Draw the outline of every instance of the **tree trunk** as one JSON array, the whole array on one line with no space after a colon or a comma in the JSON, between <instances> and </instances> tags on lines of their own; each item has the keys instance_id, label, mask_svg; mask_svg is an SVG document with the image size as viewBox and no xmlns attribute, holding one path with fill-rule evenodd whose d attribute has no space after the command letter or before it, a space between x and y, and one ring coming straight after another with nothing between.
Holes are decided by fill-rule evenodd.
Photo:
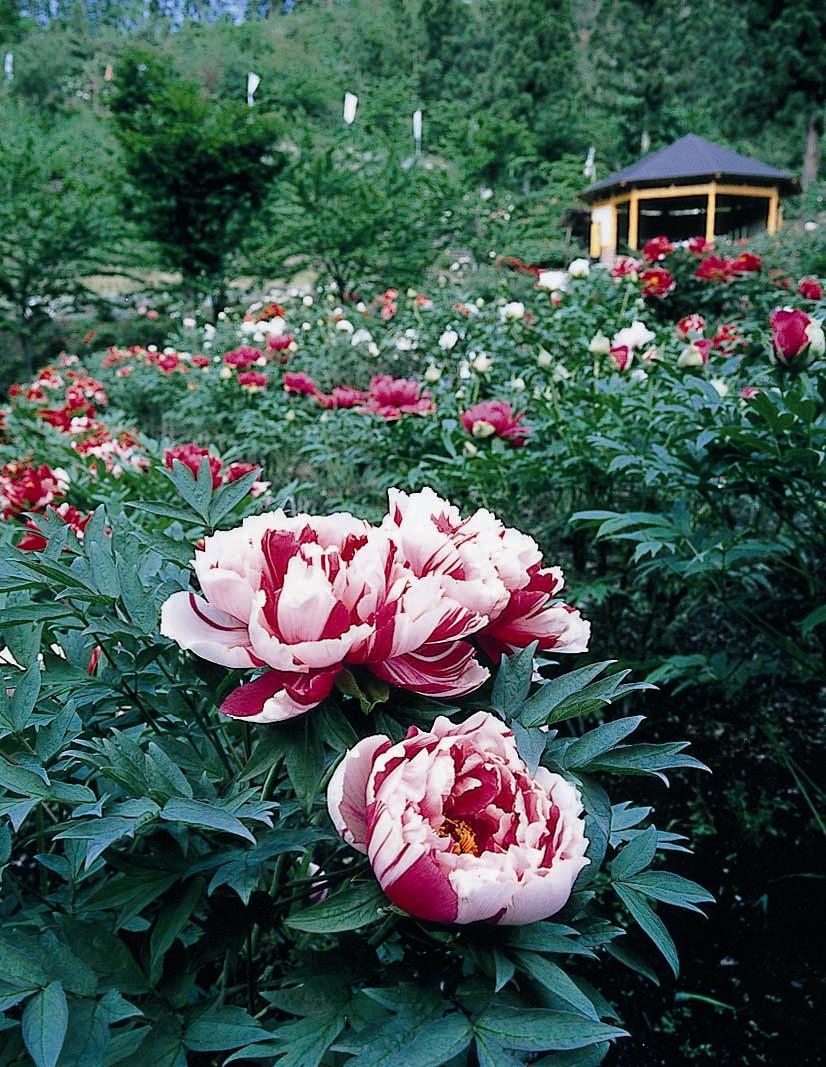
<instances>
[{"instance_id":1,"label":"tree trunk","mask_svg":"<svg viewBox=\"0 0 826 1067\"><path fill-rule=\"evenodd\" d=\"M820 143L823 130L823 113L822 109L813 110L810 116L806 136L806 141L801 181L802 189L806 189L817 181L820 152Z\"/></svg>"},{"instance_id":2,"label":"tree trunk","mask_svg":"<svg viewBox=\"0 0 826 1067\"><path fill-rule=\"evenodd\" d=\"M25 320L22 324L22 328L18 335L21 356L26 372L27 380L31 380L33 376L33 355L31 339L27 327Z\"/></svg>"}]
</instances>

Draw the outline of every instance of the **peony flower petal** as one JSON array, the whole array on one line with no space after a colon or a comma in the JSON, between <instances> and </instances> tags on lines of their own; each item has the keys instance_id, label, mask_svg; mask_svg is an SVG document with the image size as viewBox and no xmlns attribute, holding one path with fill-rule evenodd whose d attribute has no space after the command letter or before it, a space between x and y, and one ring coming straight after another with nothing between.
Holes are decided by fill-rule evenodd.
<instances>
[{"instance_id":1,"label":"peony flower petal","mask_svg":"<svg viewBox=\"0 0 826 1067\"><path fill-rule=\"evenodd\" d=\"M282 721L305 713L325 699L332 689L338 669L331 669L298 674L270 670L254 681L245 684L232 691L222 704L220 710L225 715L261 723Z\"/></svg>"},{"instance_id":2,"label":"peony flower petal","mask_svg":"<svg viewBox=\"0 0 826 1067\"><path fill-rule=\"evenodd\" d=\"M482 685L489 676L489 671L478 663L474 655L474 648L464 640L423 646L414 652L369 665L372 673L394 685L428 696L462 696Z\"/></svg>"},{"instance_id":3,"label":"peony flower petal","mask_svg":"<svg viewBox=\"0 0 826 1067\"><path fill-rule=\"evenodd\" d=\"M377 754L387 749L392 743L386 735L374 735L360 741L348 751L338 765L329 783L327 793L327 804L330 817L341 837L359 851L367 853L366 793L367 785Z\"/></svg>"},{"instance_id":4,"label":"peony flower petal","mask_svg":"<svg viewBox=\"0 0 826 1067\"><path fill-rule=\"evenodd\" d=\"M171 594L162 607L160 629L163 635L175 641L183 648L207 660L227 667L246 668L260 665L261 661L255 656L250 643L247 626L234 617L213 607L200 597L185 590Z\"/></svg>"}]
</instances>

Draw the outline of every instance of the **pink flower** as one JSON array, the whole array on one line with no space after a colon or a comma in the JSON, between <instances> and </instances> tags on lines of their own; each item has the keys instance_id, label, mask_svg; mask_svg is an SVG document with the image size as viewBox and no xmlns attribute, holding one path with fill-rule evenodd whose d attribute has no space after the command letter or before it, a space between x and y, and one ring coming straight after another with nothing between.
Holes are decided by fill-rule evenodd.
<instances>
[{"instance_id":1,"label":"pink flower","mask_svg":"<svg viewBox=\"0 0 826 1067\"><path fill-rule=\"evenodd\" d=\"M682 317L676 325L676 331L679 337L686 339L692 337L701 337L705 331L706 323L702 315L695 313Z\"/></svg>"},{"instance_id":2,"label":"pink flower","mask_svg":"<svg viewBox=\"0 0 826 1067\"><path fill-rule=\"evenodd\" d=\"M288 333L283 335L269 336L267 342L268 348L272 351L284 351L288 349L293 342L293 336Z\"/></svg>"},{"instance_id":3,"label":"pink flower","mask_svg":"<svg viewBox=\"0 0 826 1067\"><path fill-rule=\"evenodd\" d=\"M740 395L744 399L749 400L758 395L761 391L758 387L752 386L746 386L741 389Z\"/></svg>"},{"instance_id":4,"label":"pink flower","mask_svg":"<svg viewBox=\"0 0 826 1067\"><path fill-rule=\"evenodd\" d=\"M203 368L209 366L210 362L209 358L204 355L194 355L190 357L190 363L197 368Z\"/></svg>"},{"instance_id":5,"label":"pink flower","mask_svg":"<svg viewBox=\"0 0 826 1067\"><path fill-rule=\"evenodd\" d=\"M591 626L578 612L555 599L564 584L560 568L542 568L542 554L533 538L505 525L489 511L481 509L464 519L457 508L438 496L430 487L412 494L396 489L389 490L389 510L382 526L395 538L409 566L417 576L437 575L448 597L490 620L473 638L495 663L503 652L509 653L538 640L540 649L573 654L587 649Z\"/></svg>"},{"instance_id":6,"label":"pink flower","mask_svg":"<svg viewBox=\"0 0 826 1067\"><path fill-rule=\"evenodd\" d=\"M404 414L427 415L436 409L428 392L423 390L420 383L412 379L394 378L387 375L378 375L371 380L364 410L374 413L389 421L398 420Z\"/></svg>"},{"instance_id":7,"label":"pink flower","mask_svg":"<svg viewBox=\"0 0 826 1067\"><path fill-rule=\"evenodd\" d=\"M368 399L368 393L346 386L335 386L330 394L322 394L318 398L323 407L330 409L351 408L363 405Z\"/></svg>"},{"instance_id":8,"label":"pink flower","mask_svg":"<svg viewBox=\"0 0 826 1067\"><path fill-rule=\"evenodd\" d=\"M314 396L318 396L320 393L319 387L311 377L303 372L298 372L288 371L284 373L283 380L285 391L303 395Z\"/></svg>"},{"instance_id":9,"label":"pink flower","mask_svg":"<svg viewBox=\"0 0 826 1067\"><path fill-rule=\"evenodd\" d=\"M676 283L669 271L662 268L650 267L641 272L639 277L644 297L664 298L674 290Z\"/></svg>"},{"instance_id":10,"label":"pink flower","mask_svg":"<svg viewBox=\"0 0 826 1067\"><path fill-rule=\"evenodd\" d=\"M264 373L255 371L246 371L238 374L237 378L238 384L250 391L266 390L269 382L268 375Z\"/></svg>"},{"instance_id":11,"label":"pink flower","mask_svg":"<svg viewBox=\"0 0 826 1067\"><path fill-rule=\"evenodd\" d=\"M803 366L810 356L822 355L824 351L824 333L820 322L799 309L784 308L773 311L770 321L772 336L773 358L783 366Z\"/></svg>"},{"instance_id":12,"label":"pink flower","mask_svg":"<svg viewBox=\"0 0 826 1067\"><path fill-rule=\"evenodd\" d=\"M382 304L380 312L380 316L384 321L388 321L396 315L397 311L397 303L390 301Z\"/></svg>"},{"instance_id":13,"label":"pink flower","mask_svg":"<svg viewBox=\"0 0 826 1067\"><path fill-rule=\"evenodd\" d=\"M633 350L627 345L615 345L610 348L609 355L621 372L626 371L630 366L633 360Z\"/></svg>"},{"instance_id":14,"label":"pink flower","mask_svg":"<svg viewBox=\"0 0 826 1067\"><path fill-rule=\"evenodd\" d=\"M461 413L461 421L468 434L474 437L488 437L494 435L508 441L514 446L523 446L531 432L529 427L521 425L525 412L514 413L508 401L494 400L479 403Z\"/></svg>"},{"instance_id":15,"label":"pink flower","mask_svg":"<svg viewBox=\"0 0 826 1067\"><path fill-rule=\"evenodd\" d=\"M280 511L245 519L240 528L208 537L193 563L205 598L185 591L173 594L162 608L161 632L195 654L228 667L267 667L268 673L232 692L220 709L226 714L266 723L301 715L326 697L344 664L361 666L391 683L433 696L461 695L481 685L488 676L464 638L484 626L488 618L452 599L437 575L418 579L389 535L346 513L323 517L301 515L291 518Z\"/></svg>"},{"instance_id":16,"label":"pink flower","mask_svg":"<svg viewBox=\"0 0 826 1067\"><path fill-rule=\"evenodd\" d=\"M212 478L213 488L217 488L222 482L221 474L222 464L220 459L211 455L208 450L193 443L179 444L165 451L165 464L168 469L173 470L176 459L185 466L197 477L200 464L203 457L207 457Z\"/></svg>"},{"instance_id":17,"label":"pink flower","mask_svg":"<svg viewBox=\"0 0 826 1067\"><path fill-rule=\"evenodd\" d=\"M263 352L258 348L250 346L240 346L238 349L230 351L224 354L224 362L228 365L243 369L250 366L263 356Z\"/></svg>"},{"instance_id":18,"label":"pink flower","mask_svg":"<svg viewBox=\"0 0 826 1067\"><path fill-rule=\"evenodd\" d=\"M802 278L798 285L798 294L805 299L813 301L818 301L822 299L823 295L823 290L821 284L815 277Z\"/></svg>"},{"instance_id":19,"label":"pink flower","mask_svg":"<svg viewBox=\"0 0 826 1067\"><path fill-rule=\"evenodd\" d=\"M164 355L157 361L159 369L165 374L169 374L179 368L180 364L180 360L178 355L174 353Z\"/></svg>"},{"instance_id":20,"label":"pink flower","mask_svg":"<svg viewBox=\"0 0 826 1067\"><path fill-rule=\"evenodd\" d=\"M712 347L718 349L725 355L731 354L737 346L743 344L743 339L738 330L736 324L722 324L718 329L712 341Z\"/></svg>"},{"instance_id":21,"label":"pink flower","mask_svg":"<svg viewBox=\"0 0 826 1067\"><path fill-rule=\"evenodd\" d=\"M439 716L427 732L411 726L405 738L396 744L383 734L365 738L347 753L332 777L327 794L329 815L341 836L357 850L366 853L380 886L393 903L415 917L432 922L465 924L477 921L518 926L550 917L566 904L580 870L588 864L582 802L575 787L542 766L532 776L520 756L511 731L495 716L481 710L459 725Z\"/></svg>"},{"instance_id":22,"label":"pink flower","mask_svg":"<svg viewBox=\"0 0 826 1067\"><path fill-rule=\"evenodd\" d=\"M624 256L619 258L611 269L611 275L613 279L618 280L624 277L638 274L643 269L644 265L643 261L635 259L631 257Z\"/></svg>"},{"instance_id":23,"label":"pink flower","mask_svg":"<svg viewBox=\"0 0 826 1067\"><path fill-rule=\"evenodd\" d=\"M658 236L649 240L644 246L642 250L643 258L648 262L652 263L662 260L674 251L674 246L666 236Z\"/></svg>"}]
</instances>

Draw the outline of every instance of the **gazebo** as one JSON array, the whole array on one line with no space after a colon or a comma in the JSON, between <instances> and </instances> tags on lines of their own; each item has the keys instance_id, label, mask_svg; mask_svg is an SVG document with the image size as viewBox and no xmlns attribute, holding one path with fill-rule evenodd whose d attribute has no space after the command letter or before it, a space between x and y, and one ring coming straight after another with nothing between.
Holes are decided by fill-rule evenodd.
<instances>
[{"instance_id":1,"label":"gazebo","mask_svg":"<svg viewBox=\"0 0 826 1067\"><path fill-rule=\"evenodd\" d=\"M590 186L580 195L591 205L590 256L610 262L622 246L636 250L652 237L662 234L675 241L699 235L712 242L715 236L744 237L763 230L774 234L781 225L780 195L797 190L795 176L695 135L690 134Z\"/></svg>"}]
</instances>

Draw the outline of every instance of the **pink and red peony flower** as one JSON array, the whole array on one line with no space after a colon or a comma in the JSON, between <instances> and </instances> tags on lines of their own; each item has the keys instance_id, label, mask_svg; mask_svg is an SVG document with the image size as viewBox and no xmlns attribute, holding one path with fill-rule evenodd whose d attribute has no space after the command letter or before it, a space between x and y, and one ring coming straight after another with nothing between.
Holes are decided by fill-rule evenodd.
<instances>
[{"instance_id":1,"label":"pink and red peony flower","mask_svg":"<svg viewBox=\"0 0 826 1067\"><path fill-rule=\"evenodd\" d=\"M174 469L174 464L176 460L181 463L191 471L193 475L197 477L201 461L205 456L208 460L213 488L217 488L222 483L222 463L220 459L210 454L209 450L193 443L186 443L178 445L166 450L164 458L166 467L170 470Z\"/></svg>"},{"instance_id":2,"label":"pink and red peony flower","mask_svg":"<svg viewBox=\"0 0 826 1067\"><path fill-rule=\"evenodd\" d=\"M250 346L240 346L239 348L225 353L223 358L227 365L242 369L247 368L256 363L258 359L263 358L263 353L260 349Z\"/></svg>"},{"instance_id":3,"label":"pink and red peony flower","mask_svg":"<svg viewBox=\"0 0 826 1067\"><path fill-rule=\"evenodd\" d=\"M676 283L670 272L663 268L651 267L642 271L639 276L643 296L660 299L666 297L674 290Z\"/></svg>"},{"instance_id":4,"label":"pink and red peony flower","mask_svg":"<svg viewBox=\"0 0 826 1067\"><path fill-rule=\"evenodd\" d=\"M676 325L676 333L680 338L685 339L696 337L701 337L705 332L706 322L703 316L697 313L693 313L681 318Z\"/></svg>"},{"instance_id":5,"label":"pink and red peony flower","mask_svg":"<svg viewBox=\"0 0 826 1067\"><path fill-rule=\"evenodd\" d=\"M530 435L530 428L521 424L526 414L523 412L515 413L508 402L499 400L481 402L461 413L461 422L465 429L472 437L481 438L496 436L508 441L514 446L523 446Z\"/></svg>"},{"instance_id":6,"label":"pink and red peony flower","mask_svg":"<svg viewBox=\"0 0 826 1067\"><path fill-rule=\"evenodd\" d=\"M265 390L267 388L269 381L268 375L262 372L248 370L238 374L237 381L240 386L252 392Z\"/></svg>"},{"instance_id":7,"label":"pink and red peony flower","mask_svg":"<svg viewBox=\"0 0 826 1067\"><path fill-rule=\"evenodd\" d=\"M823 291L821 283L815 278L812 277L802 278L798 285L798 294L806 300L817 301L823 299Z\"/></svg>"},{"instance_id":8,"label":"pink and red peony flower","mask_svg":"<svg viewBox=\"0 0 826 1067\"><path fill-rule=\"evenodd\" d=\"M802 367L813 356L822 355L826 347L822 325L819 320L812 318L800 309L784 308L775 310L771 316L770 322L772 337L772 353L775 361L784 367Z\"/></svg>"},{"instance_id":9,"label":"pink and red peony flower","mask_svg":"<svg viewBox=\"0 0 826 1067\"><path fill-rule=\"evenodd\" d=\"M615 364L618 370L622 372L628 370L633 360L633 349L628 345L613 345L609 350L609 355Z\"/></svg>"},{"instance_id":10,"label":"pink and red peony flower","mask_svg":"<svg viewBox=\"0 0 826 1067\"><path fill-rule=\"evenodd\" d=\"M289 518L281 511L245 519L240 528L208 537L194 564L204 597L183 590L169 598L162 611L162 633L193 653L227 667L266 669L264 675L232 692L221 709L225 714L266 722L299 716L324 699L345 666L364 670L394 685L431 696L458 696L477 688L489 677L470 638L493 658L537 640L541 648L568 653L586 649L590 628L577 612L555 600L563 581L558 568L542 569L542 557L534 540L504 526L489 512L479 511L467 519L429 489L411 496L391 489L389 514L378 528L344 513L326 517L303 515Z\"/></svg>"},{"instance_id":11,"label":"pink and red peony flower","mask_svg":"<svg viewBox=\"0 0 826 1067\"><path fill-rule=\"evenodd\" d=\"M695 255L700 256L705 255L713 246L713 242L708 241L705 237L697 235L689 239L686 244L688 251Z\"/></svg>"},{"instance_id":12,"label":"pink and red peony flower","mask_svg":"<svg viewBox=\"0 0 826 1067\"><path fill-rule=\"evenodd\" d=\"M3 518L9 518L24 512L35 512L43 510L66 492L68 485L68 475L60 468L53 469L44 463L36 467L21 461L12 461L0 468L0 512Z\"/></svg>"},{"instance_id":13,"label":"pink and red peony flower","mask_svg":"<svg viewBox=\"0 0 826 1067\"><path fill-rule=\"evenodd\" d=\"M625 277L637 276L644 267L644 261L639 260L626 256L618 258L612 267L610 272L613 279L618 280Z\"/></svg>"},{"instance_id":14,"label":"pink and red peony flower","mask_svg":"<svg viewBox=\"0 0 826 1067\"><path fill-rule=\"evenodd\" d=\"M434 411L435 406L428 391L422 389L421 384L413 379L396 378L386 375L378 375L371 380L364 409L390 421L398 420L404 414L426 415Z\"/></svg>"},{"instance_id":15,"label":"pink and red peony flower","mask_svg":"<svg viewBox=\"0 0 826 1067\"><path fill-rule=\"evenodd\" d=\"M663 260L674 251L675 246L671 242L666 236L661 235L651 239L643 246L642 253L644 260L651 263Z\"/></svg>"},{"instance_id":16,"label":"pink and red peony flower","mask_svg":"<svg viewBox=\"0 0 826 1067\"><path fill-rule=\"evenodd\" d=\"M382 734L366 738L349 750L331 778L327 796L329 814L341 837L368 858L381 888L395 905L425 921L461 924L480 922L513 925L533 923L557 913L567 902L579 872L588 864L582 802L575 787L543 766L531 774L519 754L511 731L492 714L481 710L459 725L439 716L427 732L413 726L398 744Z\"/></svg>"},{"instance_id":17,"label":"pink and red peony flower","mask_svg":"<svg viewBox=\"0 0 826 1067\"><path fill-rule=\"evenodd\" d=\"M730 261L716 256L709 256L702 260L696 269L694 275L699 280L721 283L729 282L732 276L731 270Z\"/></svg>"},{"instance_id":18,"label":"pink and red peony flower","mask_svg":"<svg viewBox=\"0 0 826 1067\"><path fill-rule=\"evenodd\" d=\"M288 371L284 373L283 382L285 391L301 395L318 396L321 392L317 384L309 375L303 372Z\"/></svg>"},{"instance_id":19,"label":"pink and red peony flower","mask_svg":"<svg viewBox=\"0 0 826 1067\"><path fill-rule=\"evenodd\" d=\"M353 408L365 404L369 395L364 391L345 386L335 386L329 394L320 394L317 398L323 407L330 409Z\"/></svg>"},{"instance_id":20,"label":"pink and red peony flower","mask_svg":"<svg viewBox=\"0 0 826 1067\"><path fill-rule=\"evenodd\" d=\"M732 274L753 273L760 271L762 268L762 260L760 256L755 253L748 251L744 251L729 262L729 268Z\"/></svg>"}]
</instances>

